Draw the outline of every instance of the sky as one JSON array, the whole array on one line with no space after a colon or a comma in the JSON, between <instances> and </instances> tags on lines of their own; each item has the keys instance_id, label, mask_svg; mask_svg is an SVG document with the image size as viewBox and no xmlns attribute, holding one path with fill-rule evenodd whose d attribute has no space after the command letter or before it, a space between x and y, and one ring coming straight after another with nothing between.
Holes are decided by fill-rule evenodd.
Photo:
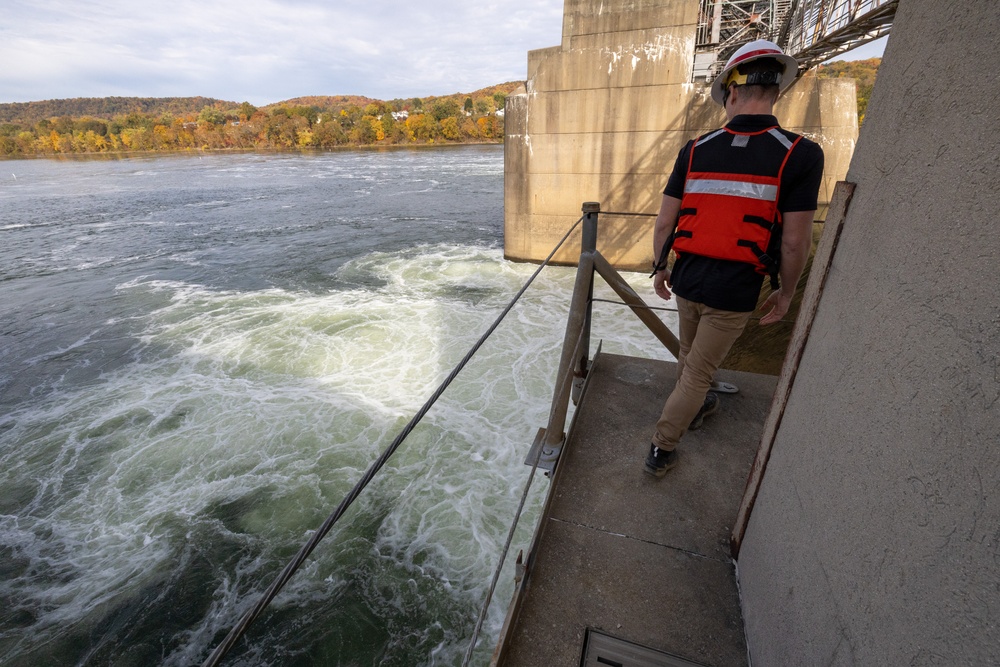
<instances>
[{"instance_id":1,"label":"sky","mask_svg":"<svg viewBox=\"0 0 1000 667\"><path fill-rule=\"evenodd\" d=\"M833 61L845 61L862 60L877 57L882 57L888 38L887 36L879 39L874 40L830 60Z\"/></svg>"},{"instance_id":2,"label":"sky","mask_svg":"<svg viewBox=\"0 0 1000 667\"><path fill-rule=\"evenodd\" d=\"M472 92L483 87L527 78L527 51L560 45L563 0L239 0L176 0L153 2L114 0L0 0L0 103L83 97L133 96L142 97L208 97L260 106L309 95L362 95L383 100ZM839 57L850 60L882 55L883 39Z\"/></svg>"},{"instance_id":3,"label":"sky","mask_svg":"<svg viewBox=\"0 0 1000 667\"><path fill-rule=\"evenodd\" d=\"M0 103L81 97L132 96L144 97L199 96L263 105L301 96L349 94L388 99L470 92L488 86L527 78L527 50L560 45L563 0L194 0L146 1L104 0L0 0Z\"/></svg>"}]
</instances>

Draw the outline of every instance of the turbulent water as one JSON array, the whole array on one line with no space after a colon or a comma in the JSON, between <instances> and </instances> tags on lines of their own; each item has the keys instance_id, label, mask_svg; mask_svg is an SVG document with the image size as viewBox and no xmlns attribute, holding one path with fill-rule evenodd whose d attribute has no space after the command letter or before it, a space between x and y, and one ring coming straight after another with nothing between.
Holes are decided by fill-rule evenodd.
<instances>
[{"instance_id":1,"label":"turbulent water","mask_svg":"<svg viewBox=\"0 0 1000 667\"><path fill-rule=\"evenodd\" d=\"M116 160L3 162L0 179L0 605L0 662L6 665L192 665L202 661L398 433L537 267L502 260L502 148L462 148L285 155L181 156ZM546 420L574 271L550 267L541 277L228 658L230 665L460 665L529 471L522 462L536 431ZM610 351L666 358L667 354L625 309L597 303L593 335ZM473 664L486 664L510 599L511 575L503 575ZM526 548L547 480L538 476L513 549ZM644 276L630 276L642 295L650 292Z\"/></svg>"}]
</instances>

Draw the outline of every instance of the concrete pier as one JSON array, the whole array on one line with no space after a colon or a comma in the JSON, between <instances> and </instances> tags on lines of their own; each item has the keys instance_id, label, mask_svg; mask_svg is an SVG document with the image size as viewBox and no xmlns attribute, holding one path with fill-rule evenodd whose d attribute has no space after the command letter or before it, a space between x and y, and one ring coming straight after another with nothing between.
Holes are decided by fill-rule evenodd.
<instances>
[{"instance_id":1,"label":"concrete pier","mask_svg":"<svg viewBox=\"0 0 1000 667\"><path fill-rule=\"evenodd\" d=\"M505 117L505 255L510 259L536 261L543 259L577 218L581 201L600 201L604 211L656 213L664 186L677 154L687 140L726 123L722 108L711 100L707 84L692 82L699 0L565 0L562 45L529 52L525 91L509 97ZM857 137L856 90L853 80L818 79L808 75L794 84L780 99L775 111L781 124L818 142L827 154L818 220L822 218L834 184L845 177ZM646 270L652 262L652 222L639 226L629 219L609 220L610 227L602 229L600 251L616 268ZM578 235L554 261L574 265L579 239Z\"/></svg>"}]
</instances>

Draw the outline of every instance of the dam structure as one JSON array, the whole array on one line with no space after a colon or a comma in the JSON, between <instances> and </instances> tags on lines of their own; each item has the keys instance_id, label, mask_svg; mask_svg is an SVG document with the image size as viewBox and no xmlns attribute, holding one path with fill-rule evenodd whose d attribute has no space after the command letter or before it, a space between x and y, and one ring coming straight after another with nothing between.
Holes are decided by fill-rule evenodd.
<instances>
[{"instance_id":1,"label":"dam structure","mask_svg":"<svg viewBox=\"0 0 1000 667\"><path fill-rule=\"evenodd\" d=\"M725 124L724 110L710 98L709 86L714 54L704 52L704 42L712 40L711 10L724 4L715 0L565 0L561 45L529 52L525 90L508 98L505 115L504 255L512 260L541 261L578 217L581 202L598 201L604 211L657 213L663 189L675 159L687 140ZM849 79L819 79L806 74L780 97L775 113L782 125L821 144L827 158L818 216L822 220L835 183L845 177L858 133L855 83ZM645 218L604 218L599 251L618 269L647 270L652 262L652 221ZM558 263L575 264L578 233L553 260ZM767 35L747 32L743 41ZM776 16L771 29L777 31L780 17Z\"/></svg>"},{"instance_id":2,"label":"dam structure","mask_svg":"<svg viewBox=\"0 0 1000 667\"><path fill-rule=\"evenodd\" d=\"M547 503L517 577L517 586L492 664L507 667L567 665L784 667L790 665L1000 665L1000 305L1000 238L994 226L1000 214L1000 138L992 131L1000 53L992 47L1000 26L995 0L943 4L934 0L900 0L863 126L844 178L828 187L830 205L779 377L725 370L718 379L739 384L739 393L721 396L722 411L680 444L681 464L661 481L651 481L638 467L647 436L676 372L671 362L601 354L580 363L588 377L554 471ZM585 241L579 267L615 247L603 237L616 221L602 212L596 251ZM530 87L518 104L532 108ZM569 343L586 337L567 327Z\"/></svg>"}]
</instances>

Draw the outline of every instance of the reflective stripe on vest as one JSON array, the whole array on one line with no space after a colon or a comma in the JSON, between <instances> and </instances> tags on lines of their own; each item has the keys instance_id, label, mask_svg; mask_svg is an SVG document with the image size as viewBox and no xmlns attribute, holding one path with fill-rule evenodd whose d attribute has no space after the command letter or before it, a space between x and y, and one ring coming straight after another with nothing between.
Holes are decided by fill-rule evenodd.
<instances>
[{"instance_id":1,"label":"reflective stripe on vest","mask_svg":"<svg viewBox=\"0 0 1000 667\"><path fill-rule=\"evenodd\" d=\"M766 254L773 232L782 222L777 208L782 174L786 163L799 137L791 140L774 127L751 134L737 133L724 129L699 138L692 146L673 248L677 253L690 253L720 259L745 262L754 265L760 273L777 273L777 259ZM694 149L725 151L754 151L747 143L748 139L771 141L772 137L782 147L776 151L770 148L760 153L764 162L773 162L763 170L771 173L759 175L709 171L699 170ZM721 145L720 137L736 139L731 145ZM717 142L707 148L701 148L712 140ZM727 161L716 159L712 163L716 165Z\"/></svg>"},{"instance_id":2,"label":"reflective stripe on vest","mask_svg":"<svg viewBox=\"0 0 1000 667\"><path fill-rule=\"evenodd\" d=\"M720 178L704 178L699 175L695 178L688 177L684 190L684 194L707 194L733 196L764 201L777 202L778 186L772 183L756 183L743 180L728 180Z\"/></svg>"}]
</instances>

